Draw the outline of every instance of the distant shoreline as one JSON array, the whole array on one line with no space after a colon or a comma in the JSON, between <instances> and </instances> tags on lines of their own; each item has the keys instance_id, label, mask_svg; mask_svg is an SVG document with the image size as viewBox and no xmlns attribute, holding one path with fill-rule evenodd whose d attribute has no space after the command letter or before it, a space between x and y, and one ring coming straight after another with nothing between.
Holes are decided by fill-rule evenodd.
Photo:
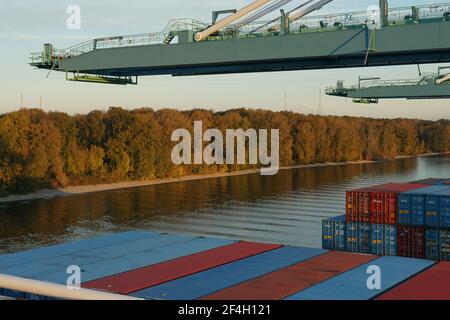
<instances>
[{"instance_id":1,"label":"distant shoreline","mask_svg":"<svg viewBox=\"0 0 450 320\"><path fill-rule=\"evenodd\" d=\"M226 177L239 176L260 173L260 169L253 169L251 170L246 170L233 172L186 176L178 178L172 178L158 179L146 181L134 181L92 185L78 186L70 186L65 188L55 189L42 189L32 193L21 195L12 195L0 198L0 204L41 199L48 199L58 197L85 194L99 192L133 188L140 187L180 182L192 181ZM280 168L281 171L305 168L351 165L376 163L408 158L442 155L449 153L430 153L428 154L406 156L400 156L393 160L371 161L367 160L344 162L331 162L315 164L291 166Z\"/></svg>"}]
</instances>

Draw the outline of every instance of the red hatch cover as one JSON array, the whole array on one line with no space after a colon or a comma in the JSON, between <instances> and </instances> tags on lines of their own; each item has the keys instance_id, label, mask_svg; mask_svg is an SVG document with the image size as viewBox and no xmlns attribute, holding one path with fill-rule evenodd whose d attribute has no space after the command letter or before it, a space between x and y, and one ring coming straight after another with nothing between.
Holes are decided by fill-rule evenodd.
<instances>
[{"instance_id":1,"label":"red hatch cover","mask_svg":"<svg viewBox=\"0 0 450 320\"><path fill-rule=\"evenodd\" d=\"M83 288L95 289L122 294L128 294L167 282L174 280L200 272L249 257L283 247L280 245L264 244L248 242L238 242L233 244L209 250L164 262L137 269L127 272L88 282L83 284Z\"/></svg>"},{"instance_id":2,"label":"red hatch cover","mask_svg":"<svg viewBox=\"0 0 450 320\"><path fill-rule=\"evenodd\" d=\"M377 300L450 300L450 262L442 262L421 273L377 298Z\"/></svg>"},{"instance_id":3,"label":"red hatch cover","mask_svg":"<svg viewBox=\"0 0 450 320\"><path fill-rule=\"evenodd\" d=\"M202 298L202 300L280 300L319 283L370 261L377 257L369 255L364 255L342 252L330 252L283 269L243 283Z\"/></svg>"}]
</instances>

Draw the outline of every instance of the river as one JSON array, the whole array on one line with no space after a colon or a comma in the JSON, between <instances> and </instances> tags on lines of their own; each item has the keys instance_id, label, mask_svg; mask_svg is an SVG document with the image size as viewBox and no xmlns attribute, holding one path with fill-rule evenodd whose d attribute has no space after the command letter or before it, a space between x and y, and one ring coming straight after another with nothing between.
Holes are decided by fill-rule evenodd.
<instances>
[{"instance_id":1,"label":"river","mask_svg":"<svg viewBox=\"0 0 450 320\"><path fill-rule=\"evenodd\" d=\"M433 156L429 157L407 158L387 162L306 168L281 171L277 176L245 175L184 182L86 194L0 205L0 254L21 251L45 245L61 243L108 233L132 230L150 230L162 232L179 233L313 247L321 247L321 222L324 218L343 214L345 209L345 190L388 182L402 182L431 177L450 177L450 156Z\"/></svg>"}]
</instances>

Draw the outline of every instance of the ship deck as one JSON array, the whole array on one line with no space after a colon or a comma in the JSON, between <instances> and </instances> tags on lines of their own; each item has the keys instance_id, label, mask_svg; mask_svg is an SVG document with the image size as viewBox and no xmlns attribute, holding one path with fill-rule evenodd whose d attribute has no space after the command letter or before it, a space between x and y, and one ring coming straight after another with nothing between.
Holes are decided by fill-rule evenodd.
<instances>
[{"instance_id":1,"label":"ship deck","mask_svg":"<svg viewBox=\"0 0 450 320\"><path fill-rule=\"evenodd\" d=\"M331 252L320 249L199 237L188 235L134 231L101 236L90 239L40 248L12 254L0 255L0 274L4 274L59 284L67 284L67 267L75 265L81 268L82 287L152 300L360 300L383 299L426 299L427 295L437 299L450 299L450 263L397 257L381 257L343 252ZM381 289L370 289L367 284L371 275L367 273L370 266L379 266L381 273ZM19 299L44 300L49 298L0 288L0 295ZM421 288L415 291L410 288Z\"/></svg>"}]
</instances>

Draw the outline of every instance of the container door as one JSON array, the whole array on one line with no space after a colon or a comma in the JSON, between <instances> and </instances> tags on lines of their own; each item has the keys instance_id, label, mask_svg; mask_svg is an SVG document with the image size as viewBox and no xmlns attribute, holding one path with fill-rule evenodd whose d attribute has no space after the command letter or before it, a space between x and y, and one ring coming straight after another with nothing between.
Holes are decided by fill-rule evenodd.
<instances>
[{"instance_id":1,"label":"container door","mask_svg":"<svg viewBox=\"0 0 450 320\"><path fill-rule=\"evenodd\" d=\"M322 223L322 248L326 250L334 250L333 243L333 236L332 238L333 232L332 221L330 220L324 220Z\"/></svg>"},{"instance_id":2,"label":"container door","mask_svg":"<svg viewBox=\"0 0 450 320\"><path fill-rule=\"evenodd\" d=\"M368 223L370 223L371 203L371 192L359 192L360 205L358 215L359 213L359 222Z\"/></svg>"},{"instance_id":3,"label":"container door","mask_svg":"<svg viewBox=\"0 0 450 320\"><path fill-rule=\"evenodd\" d=\"M347 228L346 233L347 241L346 248L347 246L347 251L354 252L354 253L358 252L358 245L357 227L358 223L350 222L352 223L347 223Z\"/></svg>"},{"instance_id":4,"label":"container door","mask_svg":"<svg viewBox=\"0 0 450 320\"><path fill-rule=\"evenodd\" d=\"M334 243L335 250L341 251L345 251L346 249L346 225L345 221L338 221L337 223L336 221L335 231L335 235L334 240L335 238L335 245Z\"/></svg>"},{"instance_id":5,"label":"container door","mask_svg":"<svg viewBox=\"0 0 450 320\"><path fill-rule=\"evenodd\" d=\"M398 228L397 252L398 256L407 257L411 256L411 231L409 226L399 225Z\"/></svg>"},{"instance_id":6,"label":"container door","mask_svg":"<svg viewBox=\"0 0 450 320\"><path fill-rule=\"evenodd\" d=\"M354 194L355 196L355 192L349 191L347 192L346 193L346 211L347 221L350 222L351 222L355 221L354 212L355 212L355 208L357 208L356 200Z\"/></svg>"},{"instance_id":7,"label":"container door","mask_svg":"<svg viewBox=\"0 0 450 320\"><path fill-rule=\"evenodd\" d=\"M436 261L440 260L440 237L439 230L435 229L428 229L430 230L426 230L426 257L427 259Z\"/></svg>"},{"instance_id":8,"label":"container door","mask_svg":"<svg viewBox=\"0 0 450 320\"><path fill-rule=\"evenodd\" d=\"M396 256L397 254L397 227L388 225L384 227L385 232L384 233L384 240L385 246L384 250L386 255L392 256Z\"/></svg>"},{"instance_id":9,"label":"container door","mask_svg":"<svg viewBox=\"0 0 450 320\"><path fill-rule=\"evenodd\" d=\"M374 224L376 225L372 225L372 229L371 234L372 242L371 253L376 255L380 255L380 256L384 255L384 249L383 251L384 245L384 240L383 242L384 234L384 229L382 225Z\"/></svg>"},{"instance_id":10,"label":"container door","mask_svg":"<svg viewBox=\"0 0 450 320\"><path fill-rule=\"evenodd\" d=\"M412 230L412 235L411 256L413 258L418 258L422 259L425 258L425 229L422 227L414 227L410 229Z\"/></svg>"},{"instance_id":11,"label":"container door","mask_svg":"<svg viewBox=\"0 0 450 320\"><path fill-rule=\"evenodd\" d=\"M411 225L416 226L424 226L425 222L425 196L423 195L413 195L411 201Z\"/></svg>"},{"instance_id":12,"label":"container door","mask_svg":"<svg viewBox=\"0 0 450 320\"><path fill-rule=\"evenodd\" d=\"M440 240L441 252L440 259L443 261L450 261L450 231L446 230L442 230L440 234Z\"/></svg>"},{"instance_id":13,"label":"container door","mask_svg":"<svg viewBox=\"0 0 450 320\"><path fill-rule=\"evenodd\" d=\"M396 225L398 221L397 217L398 213L398 194L396 193L392 193L390 194L389 194L387 215L385 223L387 224Z\"/></svg>"},{"instance_id":14,"label":"container door","mask_svg":"<svg viewBox=\"0 0 450 320\"><path fill-rule=\"evenodd\" d=\"M443 228L450 228L450 197L448 196L441 196L439 202L440 223L440 227Z\"/></svg>"},{"instance_id":15,"label":"container door","mask_svg":"<svg viewBox=\"0 0 450 320\"><path fill-rule=\"evenodd\" d=\"M438 196L434 196L428 195L426 196L425 213L425 223L427 227L435 228L439 228L440 219L439 218L439 200Z\"/></svg>"},{"instance_id":16,"label":"container door","mask_svg":"<svg viewBox=\"0 0 450 320\"><path fill-rule=\"evenodd\" d=\"M363 253L370 253L371 251L371 229L370 224L362 223L360 223L358 227L358 252Z\"/></svg>"},{"instance_id":17,"label":"container door","mask_svg":"<svg viewBox=\"0 0 450 320\"><path fill-rule=\"evenodd\" d=\"M411 223L411 218L410 214L411 210L411 199L410 195L402 194L399 195L398 204L399 209L398 216L398 223L402 225L410 225Z\"/></svg>"}]
</instances>

